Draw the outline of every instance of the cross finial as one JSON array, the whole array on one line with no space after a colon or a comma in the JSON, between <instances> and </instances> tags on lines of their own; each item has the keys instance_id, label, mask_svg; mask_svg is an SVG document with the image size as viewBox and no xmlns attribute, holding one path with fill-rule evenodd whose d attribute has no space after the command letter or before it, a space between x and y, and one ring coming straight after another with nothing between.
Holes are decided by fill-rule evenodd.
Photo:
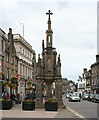
<instances>
[{"instance_id":1,"label":"cross finial","mask_svg":"<svg viewBox=\"0 0 99 120\"><path fill-rule=\"evenodd\" d=\"M49 15L48 21L50 21L50 15L54 14L50 12L52 11L48 10L48 13L45 14Z\"/></svg>"}]
</instances>

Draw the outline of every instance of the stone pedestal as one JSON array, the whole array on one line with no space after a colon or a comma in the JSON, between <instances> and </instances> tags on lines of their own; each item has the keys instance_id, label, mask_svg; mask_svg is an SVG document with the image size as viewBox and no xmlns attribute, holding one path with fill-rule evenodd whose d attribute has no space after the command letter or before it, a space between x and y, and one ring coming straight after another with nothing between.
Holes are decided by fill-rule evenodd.
<instances>
[{"instance_id":1,"label":"stone pedestal","mask_svg":"<svg viewBox=\"0 0 99 120\"><path fill-rule=\"evenodd\" d=\"M55 82L56 90L55 91L55 95L58 102L58 108L60 109L67 108L63 105L62 96L62 84L61 80L59 80Z\"/></svg>"},{"instance_id":2,"label":"stone pedestal","mask_svg":"<svg viewBox=\"0 0 99 120\"><path fill-rule=\"evenodd\" d=\"M52 83L48 82L46 82L46 88L47 86L46 93L46 98L52 98Z\"/></svg>"},{"instance_id":3,"label":"stone pedestal","mask_svg":"<svg viewBox=\"0 0 99 120\"><path fill-rule=\"evenodd\" d=\"M36 107L41 108L43 102L42 97L42 82L39 80L37 80L36 87Z\"/></svg>"}]
</instances>

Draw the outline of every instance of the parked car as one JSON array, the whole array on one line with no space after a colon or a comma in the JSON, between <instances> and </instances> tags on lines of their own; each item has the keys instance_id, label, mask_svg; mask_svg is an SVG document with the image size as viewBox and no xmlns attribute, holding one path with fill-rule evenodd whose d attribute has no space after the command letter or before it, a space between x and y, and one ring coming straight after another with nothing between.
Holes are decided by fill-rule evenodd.
<instances>
[{"instance_id":1,"label":"parked car","mask_svg":"<svg viewBox=\"0 0 99 120\"><path fill-rule=\"evenodd\" d=\"M88 98L87 99L88 101L92 101L92 99L94 95L95 94L89 94Z\"/></svg>"},{"instance_id":2,"label":"parked car","mask_svg":"<svg viewBox=\"0 0 99 120\"><path fill-rule=\"evenodd\" d=\"M66 96L67 99L70 95L70 93L67 93Z\"/></svg>"},{"instance_id":3,"label":"parked car","mask_svg":"<svg viewBox=\"0 0 99 120\"><path fill-rule=\"evenodd\" d=\"M80 103L80 99L79 95L75 94L71 94L68 98L69 102L75 101L79 101Z\"/></svg>"},{"instance_id":4,"label":"parked car","mask_svg":"<svg viewBox=\"0 0 99 120\"><path fill-rule=\"evenodd\" d=\"M99 94L95 94L92 98L92 102L99 102Z\"/></svg>"},{"instance_id":5,"label":"parked car","mask_svg":"<svg viewBox=\"0 0 99 120\"><path fill-rule=\"evenodd\" d=\"M82 100L87 100L88 98L88 94L84 94L82 97Z\"/></svg>"}]
</instances>

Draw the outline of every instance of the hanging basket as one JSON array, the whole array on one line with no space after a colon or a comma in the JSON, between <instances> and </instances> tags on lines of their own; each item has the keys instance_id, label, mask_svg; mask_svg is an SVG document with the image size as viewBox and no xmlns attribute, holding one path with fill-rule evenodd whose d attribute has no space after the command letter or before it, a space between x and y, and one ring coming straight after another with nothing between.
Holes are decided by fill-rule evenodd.
<instances>
[{"instance_id":1,"label":"hanging basket","mask_svg":"<svg viewBox=\"0 0 99 120\"><path fill-rule=\"evenodd\" d=\"M13 86L11 89L15 89Z\"/></svg>"},{"instance_id":2,"label":"hanging basket","mask_svg":"<svg viewBox=\"0 0 99 120\"><path fill-rule=\"evenodd\" d=\"M29 85L33 83L30 81L29 80L27 84L29 84Z\"/></svg>"},{"instance_id":3,"label":"hanging basket","mask_svg":"<svg viewBox=\"0 0 99 120\"><path fill-rule=\"evenodd\" d=\"M18 77L14 76L16 77L11 78L11 81L17 81L18 79Z\"/></svg>"},{"instance_id":4,"label":"hanging basket","mask_svg":"<svg viewBox=\"0 0 99 120\"><path fill-rule=\"evenodd\" d=\"M9 84L6 84L5 87L9 87Z\"/></svg>"}]
</instances>

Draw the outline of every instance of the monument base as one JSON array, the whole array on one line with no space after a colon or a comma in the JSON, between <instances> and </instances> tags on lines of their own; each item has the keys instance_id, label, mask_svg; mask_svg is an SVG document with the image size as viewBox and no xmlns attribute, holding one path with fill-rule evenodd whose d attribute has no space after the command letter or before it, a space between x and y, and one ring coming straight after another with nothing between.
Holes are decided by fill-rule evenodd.
<instances>
[{"instance_id":1,"label":"monument base","mask_svg":"<svg viewBox=\"0 0 99 120\"><path fill-rule=\"evenodd\" d=\"M63 101L58 101L58 109L66 109L66 107L63 103Z\"/></svg>"},{"instance_id":2,"label":"monument base","mask_svg":"<svg viewBox=\"0 0 99 120\"><path fill-rule=\"evenodd\" d=\"M36 108L44 108L44 103L40 102L36 102L35 105Z\"/></svg>"}]
</instances>

